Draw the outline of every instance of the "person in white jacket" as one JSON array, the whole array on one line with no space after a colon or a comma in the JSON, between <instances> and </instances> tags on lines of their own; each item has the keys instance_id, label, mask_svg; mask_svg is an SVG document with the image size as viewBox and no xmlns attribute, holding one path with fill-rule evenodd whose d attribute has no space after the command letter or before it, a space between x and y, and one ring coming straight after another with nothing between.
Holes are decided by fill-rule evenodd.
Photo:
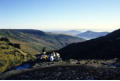
<instances>
[{"instance_id":1,"label":"person in white jacket","mask_svg":"<svg viewBox=\"0 0 120 81\"><path fill-rule=\"evenodd\" d=\"M54 57L51 53L50 58L50 62L53 62L54 61Z\"/></svg>"}]
</instances>

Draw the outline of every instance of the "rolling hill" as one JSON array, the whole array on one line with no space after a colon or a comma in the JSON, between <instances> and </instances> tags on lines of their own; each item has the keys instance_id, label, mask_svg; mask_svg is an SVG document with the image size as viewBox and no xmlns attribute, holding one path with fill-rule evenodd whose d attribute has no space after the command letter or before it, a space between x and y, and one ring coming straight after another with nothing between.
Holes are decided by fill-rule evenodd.
<instances>
[{"instance_id":1,"label":"rolling hill","mask_svg":"<svg viewBox=\"0 0 120 81\"><path fill-rule=\"evenodd\" d=\"M81 43L77 43L71 44L59 50L59 52L60 52L63 59L71 59L69 58L78 59L106 59L115 58L119 58L120 56L120 48L119 50L120 46L120 29L118 30L117 30L105 36L94 39L89 40Z\"/></svg>"},{"instance_id":2,"label":"rolling hill","mask_svg":"<svg viewBox=\"0 0 120 81\"><path fill-rule=\"evenodd\" d=\"M0 29L0 37L5 37L9 38L11 42L15 43L19 43L21 45L21 49L27 53L33 54L40 53L43 47L46 47L48 51L49 50L59 49L71 43L78 42L86 41L84 39L71 36L59 34L58 35L54 34L47 33L39 30L27 29Z\"/></svg>"}]
</instances>

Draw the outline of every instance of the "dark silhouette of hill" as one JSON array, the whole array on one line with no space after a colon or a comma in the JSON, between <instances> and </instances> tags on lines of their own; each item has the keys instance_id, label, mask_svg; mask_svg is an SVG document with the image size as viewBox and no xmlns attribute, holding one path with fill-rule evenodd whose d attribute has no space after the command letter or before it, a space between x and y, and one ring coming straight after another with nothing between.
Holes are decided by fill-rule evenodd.
<instances>
[{"instance_id":1,"label":"dark silhouette of hill","mask_svg":"<svg viewBox=\"0 0 120 81\"><path fill-rule=\"evenodd\" d=\"M6 37L10 39L12 43L13 42L21 44L21 49L26 52L28 53L32 53L35 54L41 52L42 48L45 47L48 49L46 50L52 50L61 48L71 43L76 42L80 42L85 41L84 39L71 36L59 34L59 35L47 33L39 30L27 29L0 29L0 36L2 37Z\"/></svg>"},{"instance_id":2,"label":"dark silhouette of hill","mask_svg":"<svg viewBox=\"0 0 120 81\"><path fill-rule=\"evenodd\" d=\"M115 58L119 58L120 56L120 29L118 30L117 30L105 36L90 40L80 43L74 43L67 46L59 50L59 52L60 52L63 59L71 59L69 58L78 59L89 59L87 58L96 59L106 59Z\"/></svg>"}]
</instances>

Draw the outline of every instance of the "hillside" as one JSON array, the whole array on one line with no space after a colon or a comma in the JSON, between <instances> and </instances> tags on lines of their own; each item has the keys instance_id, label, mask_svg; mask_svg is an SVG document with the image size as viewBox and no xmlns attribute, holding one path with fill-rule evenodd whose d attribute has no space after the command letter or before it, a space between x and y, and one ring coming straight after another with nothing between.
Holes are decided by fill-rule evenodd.
<instances>
[{"instance_id":1,"label":"hillside","mask_svg":"<svg viewBox=\"0 0 120 81\"><path fill-rule=\"evenodd\" d=\"M115 58L119 58L120 56L120 49L119 51L120 45L120 29L118 30L117 30L105 36L98 38L86 41L81 43L77 43L71 44L59 50L59 51L61 54L63 59L71 59L69 58L78 59L85 59L89 58L93 59L91 58L98 59L106 59Z\"/></svg>"},{"instance_id":2,"label":"hillside","mask_svg":"<svg viewBox=\"0 0 120 81\"><path fill-rule=\"evenodd\" d=\"M0 73L3 72L8 69L14 66L20 65L21 63L27 61L31 59L31 55L28 54L24 52L20 49L20 45L18 44L12 43L6 38L0 38Z\"/></svg>"},{"instance_id":3,"label":"hillside","mask_svg":"<svg viewBox=\"0 0 120 81\"><path fill-rule=\"evenodd\" d=\"M96 38L107 35L109 32L95 32L91 31L87 31L79 34L76 35L79 37L86 39L92 39Z\"/></svg>"},{"instance_id":4,"label":"hillside","mask_svg":"<svg viewBox=\"0 0 120 81\"><path fill-rule=\"evenodd\" d=\"M40 53L42 48L45 47L48 49L46 50L52 50L61 48L71 43L77 42L81 42L85 40L84 39L71 36L59 34L59 35L47 33L44 32L39 30L25 29L0 29L0 36L3 37L8 37L11 41L12 42L21 44L21 49L26 52L28 53L37 54L35 53Z\"/></svg>"}]
</instances>

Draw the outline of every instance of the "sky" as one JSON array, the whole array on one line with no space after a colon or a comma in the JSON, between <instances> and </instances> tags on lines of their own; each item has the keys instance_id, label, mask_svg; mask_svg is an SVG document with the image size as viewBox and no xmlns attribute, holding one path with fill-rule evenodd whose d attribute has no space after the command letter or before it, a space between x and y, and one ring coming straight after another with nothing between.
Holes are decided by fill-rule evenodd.
<instances>
[{"instance_id":1,"label":"sky","mask_svg":"<svg viewBox=\"0 0 120 81\"><path fill-rule=\"evenodd\" d=\"M120 0L0 0L0 28L3 29L30 29L49 30L86 30L105 31L112 31L120 28Z\"/></svg>"}]
</instances>

